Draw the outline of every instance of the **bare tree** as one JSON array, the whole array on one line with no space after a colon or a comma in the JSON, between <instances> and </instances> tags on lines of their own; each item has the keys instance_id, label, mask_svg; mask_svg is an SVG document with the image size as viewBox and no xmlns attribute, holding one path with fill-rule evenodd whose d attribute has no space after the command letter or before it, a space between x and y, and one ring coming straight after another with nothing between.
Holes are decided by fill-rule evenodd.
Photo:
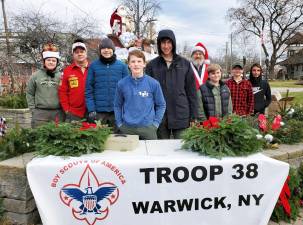
<instances>
[{"instance_id":1,"label":"bare tree","mask_svg":"<svg viewBox=\"0 0 303 225\"><path fill-rule=\"evenodd\" d=\"M135 26L135 34L139 37L144 36L148 36L149 30L151 26L150 25L151 23L156 21L156 16L159 10L161 10L160 2L157 0L121 0L122 4L127 7L128 11L128 15L131 19L131 22L133 22Z\"/></svg>"},{"instance_id":2,"label":"bare tree","mask_svg":"<svg viewBox=\"0 0 303 225\"><path fill-rule=\"evenodd\" d=\"M13 32L14 42L12 43L14 50L12 54L16 60L27 63L32 63L38 66L40 59L40 55L42 51L43 44L48 42L57 43L60 38L57 34L62 29L62 25L60 22L48 17L40 12L34 12L25 12L12 18L11 29Z\"/></svg>"},{"instance_id":3,"label":"bare tree","mask_svg":"<svg viewBox=\"0 0 303 225\"><path fill-rule=\"evenodd\" d=\"M10 71L6 72L10 77L13 88L10 91L16 88L18 89L21 84L17 82L13 85L15 79L22 75L29 76L33 71L33 69L41 67L41 55L43 44L50 42L56 44L59 48L62 61L68 63L72 61L71 52L71 45L76 38L90 39L98 37L96 22L90 18L79 18L74 20L70 23L64 23L64 21L60 21L51 16L39 11L35 11L27 10L20 14L13 16L10 22L10 38L11 58L10 62L4 53L6 50L5 45L0 45L0 69L5 68L5 64L9 64ZM96 57L92 49L88 49L91 56Z\"/></svg>"},{"instance_id":4,"label":"bare tree","mask_svg":"<svg viewBox=\"0 0 303 225\"><path fill-rule=\"evenodd\" d=\"M226 51L226 46L222 46L218 48L217 49L216 54L213 54L211 58L210 56L210 62L212 63L219 64L221 67L223 71L223 76L224 78L228 78L229 77L228 74L230 73L231 67L231 63L234 62L240 62L241 60L240 56L235 51L232 53L232 57L230 54L230 49L227 49Z\"/></svg>"},{"instance_id":5,"label":"bare tree","mask_svg":"<svg viewBox=\"0 0 303 225\"><path fill-rule=\"evenodd\" d=\"M31 63L37 65L40 63L43 44L51 42L59 46L61 56L64 60L70 61L71 57L71 43L77 38L89 39L98 36L96 23L93 19L87 18L78 18L74 20L69 24L63 22L41 12L27 11L12 18L12 25L11 25L14 36L14 40L12 44L14 50L12 54L16 60L27 63Z\"/></svg>"},{"instance_id":6,"label":"bare tree","mask_svg":"<svg viewBox=\"0 0 303 225\"><path fill-rule=\"evenodd\" d=\"M274 78L274 67L285 52L286 49L285 42L301 28L303 24L303 4L302 0L241 0L242 2L241 6L237 8L230 8L227 15L229 19L236 28L238 33L247 32L261 38L265 36L268 40L262 43L262 48L267 59L266 63L269 73L270 78Z\"/></svg>"}]
</instances>

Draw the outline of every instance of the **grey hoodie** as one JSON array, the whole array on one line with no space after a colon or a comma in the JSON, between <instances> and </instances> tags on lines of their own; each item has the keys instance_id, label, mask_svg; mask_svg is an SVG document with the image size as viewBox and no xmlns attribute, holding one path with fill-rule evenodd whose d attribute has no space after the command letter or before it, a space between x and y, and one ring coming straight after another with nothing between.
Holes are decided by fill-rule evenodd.
<instances>
[{"instance_id":1,"label":"grey hoodie","mask_svg":"<svg viewBox=\"0 0 303 225\"><path fill-rule=\"evenodd\" d=\"M27 86L26 95L28 106L31 109L37 108L44 109L60 109L60 105L58 95L58 88L60 80L60 74L61 74L57 69L53 78L47 75L46 70L44 69L40 69L33 74L28 82Z\"/></svg>"}]
</instances>

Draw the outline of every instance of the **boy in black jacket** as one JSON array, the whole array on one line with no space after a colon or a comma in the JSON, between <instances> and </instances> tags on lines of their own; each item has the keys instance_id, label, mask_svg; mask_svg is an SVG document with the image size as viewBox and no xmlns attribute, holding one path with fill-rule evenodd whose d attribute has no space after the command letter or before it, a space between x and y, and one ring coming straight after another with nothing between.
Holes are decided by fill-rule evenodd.
<instances>
[{"instance_id":1,"label":"boy in black jacket","mask_svg":"<svg viewBox=\"0 0 303 225\"><path fill-rule=\"evenodd\" d=\"M151 76L159 81L166 101L166 112L158 130L158 139L169 139L172 134L175 139L179 139L182 131L190 126L190 122L194 122L198 116L198 102L194 76L190 64L190 62L176 53L176 40L173 31L169 30L162 30L158 33L157 44L159 56L149 62L146 67L146 74Z\"/></svg>"},{"instance_id":2,"label":"boy in black jacket","mask_svg":"<svg viewBox=\"0 0 303 225\"><path fill-rule=\"evenodd\" d=\"M271 103L271 90L268 82L267 81L262 79L262 69L261 65L256 63L257 64L253 64L250 70L250 77L249 79L252 85L254 97L254 114L264 114L265 112L266 107Z\"/></svg>"}]
</instances>

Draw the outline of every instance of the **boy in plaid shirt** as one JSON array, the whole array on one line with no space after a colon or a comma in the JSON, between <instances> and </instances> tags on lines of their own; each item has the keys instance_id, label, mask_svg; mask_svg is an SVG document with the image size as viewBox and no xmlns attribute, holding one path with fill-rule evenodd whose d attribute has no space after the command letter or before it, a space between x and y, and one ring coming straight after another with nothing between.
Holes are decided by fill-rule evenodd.
<instances>
[{"instance_id":1,"label":"boy in plaid shirt","mask_svg":"<svg viewBox=\"0 0 303 225\"><path fill-rule=\"evenodd\" d=\"M253 114L254 112L254 100L251 83L243 78L243 67L239 64L234 64L231 71L232 77L232 78L227 81L226 84L230 90L231 94L233 109L233 113L234 113L240 116L248 116Z\"/></svg>"}]
</instances>

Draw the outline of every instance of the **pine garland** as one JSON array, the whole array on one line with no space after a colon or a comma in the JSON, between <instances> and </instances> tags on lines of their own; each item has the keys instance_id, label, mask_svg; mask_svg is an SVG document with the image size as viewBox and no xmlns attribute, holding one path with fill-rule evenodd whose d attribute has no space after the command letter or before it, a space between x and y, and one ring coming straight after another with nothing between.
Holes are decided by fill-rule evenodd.
<instances>
[{"instance_id":1,"label":"pine garland","mask_svg":"<svg viewBox=\"0 0 303 225\"><path fill-rule=\"evenodd\" d=\"M226 156L243 156L255 153L262 149L263 142L257 139L258 130L250 126L248 122L244 119L240 117L236 116L232 116L222 120L213 126L209 126L206 120L201 124L197 124L196 126L189 128L184 132L182 137L184 143L182 148L186 149L190 149L203 155L219 158ZM210 124L212 119L210 118Z\"/></svg>"}]
</instances>

